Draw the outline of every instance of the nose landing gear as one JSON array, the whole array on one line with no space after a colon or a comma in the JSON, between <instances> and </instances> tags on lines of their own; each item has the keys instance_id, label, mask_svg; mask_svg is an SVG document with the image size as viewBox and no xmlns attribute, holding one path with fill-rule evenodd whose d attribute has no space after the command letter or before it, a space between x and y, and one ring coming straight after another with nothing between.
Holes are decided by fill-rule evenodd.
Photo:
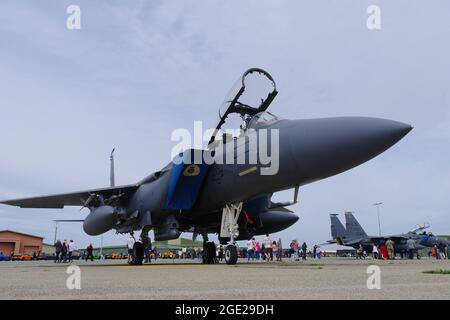
<instances>
[{"instance_id":1,"label":"nose landing gear","mask_svg":"<svg viewBox=\"0 0 450 320\"><path fill-rule=\"evenodd\" d=\"M234 244L228 244L225 250L225 262L229 265L234 265L236 264L238 259L237 246Z\"/></svg>"},{"instance_id":2,"label":"nose landing gear","mask_svg":"<svg viewBox=\"0 0 450 320\"><path fill-rule=\"evenodd\" d=\"M242 208L243 203L242 202L235 204L227 204L223 209L221 227L220 237L225 238L231 238L225 250L225 260L228 265L236 265L238 258L238 249L236 243L234 239L239 236L239 228L238 221Z\"/></svg>"}]
</instances>

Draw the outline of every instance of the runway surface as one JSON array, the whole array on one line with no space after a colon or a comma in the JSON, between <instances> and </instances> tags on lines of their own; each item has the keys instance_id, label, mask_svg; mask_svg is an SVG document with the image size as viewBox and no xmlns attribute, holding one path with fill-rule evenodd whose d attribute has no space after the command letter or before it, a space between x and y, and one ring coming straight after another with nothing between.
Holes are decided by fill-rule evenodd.
<instances>
[{"instance_id":1,"label":"runway surface","mask_svg":"<svg viewBox=\"0 0 450 320\"><path fill-rule=\"evenodd\" d=\"M66 285L67 279L70 275L66 273L68 264L56 264L50 261L22 262L0 262L0 299L183 299L337 299L450 299L450 275L436 274L424 274L423 271L445 269L450 271L450 260L440 261L427 259L410 261L402 260L391 261L357 260L345 258L325 258L318 261L295 262L285 261L281 263L247 262L243 260L233 267L224 264L212 265L200 265L197 260L160 260L156 263L140 266L128 266L124 260L87 262L77 261L72 264L80 266L81 276L81 290L69 290ZM381 276L381 289L368 290L367 283L369 275L366 268L371 265L380 266Z\"/></svg>"}]
</instances>

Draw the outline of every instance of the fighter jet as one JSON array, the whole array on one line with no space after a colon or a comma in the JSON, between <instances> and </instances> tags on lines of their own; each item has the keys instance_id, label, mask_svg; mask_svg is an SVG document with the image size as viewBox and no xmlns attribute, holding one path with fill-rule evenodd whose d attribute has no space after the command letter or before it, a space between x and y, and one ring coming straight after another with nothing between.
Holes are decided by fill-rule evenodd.
<instances>
[{"instance_id":1,"label":"fighter jet","mask_svg":"<svg viewBox=\"0 0 450 320\"><path fill-rule=\"evenodd\" d=\"M290 120L280 118L266 111L278 94L275 81L270 74L260 68L253 68L246 71L238 81L220 109L218 122L205 148L184 150L162 169L149 175L137 183L116 187L112 178L110 187L63 194L4 201L0 203L23 208L49 208L60 209L66 206L81 206L90 210L83 223L84 231L90 235L99 235L113 229L122 234L141 229L140 241L135 242L133 253L133 264L142 264L144 247L148 238L148 232L153 229L156 240L177 239L182 232L192 232L194 236L202 234L204 245L203 263L213 263L215 254L215 245L207 239L209 234L218 234L220 243L226 244L225 257L226 264L235 264L238 258L236 241L283 230L294 224L300 218L286 207L298 202L299 187L344 172L373 158L394 145L413 128L408 124L384 119L361 117L348 117ZM233 117L240 118L239 134L233 136L223 132L225 123ZM271 200L273 193L289 189L295 190L293 200L275 203ZM254 90L254 82L263 83L264 91ZM272 158L261 157L264 151ZM255 154L257 159L250 160Z\"/></svg>"},{"instance_id":2,"label":"fighter jet","mask_svg":"<svg viewBox=\"0 0 450 320\"><path fill-rule=\"evenodd\" d=\"M426 247L432 247L436 245L442 245L450 244L450 241L436 237L432 233L428 233L425 231L430 225L426 223L422 226L418 226L414 229L408 232L403 234L380 236L368 236L357 220L351 212L346 212L345 214L346 226L344 227L340 221L337 214L330 214L331 226L331 235L333 239L328 241L328 243L336 243L340 245L352 247L356 249L361 245L366 252L372 252L373 245L377 245L390 239L394 242L394 251L403 255L407 252L407 240L411 239L415 240L415 250L417 251Z\"/></svg>"}]
</instances>

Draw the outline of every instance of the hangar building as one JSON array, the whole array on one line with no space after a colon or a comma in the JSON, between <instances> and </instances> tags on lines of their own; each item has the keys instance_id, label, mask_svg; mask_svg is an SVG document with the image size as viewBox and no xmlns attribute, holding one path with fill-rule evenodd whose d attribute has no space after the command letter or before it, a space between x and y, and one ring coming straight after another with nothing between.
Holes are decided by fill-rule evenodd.
<instances>
[{"instance_id":1,"label":"hangar building","mask_svg":"<svg viewBox=\"0 0 450 320\"><path fill-rule=\"evenodd\" d=\"M17 254L27 254L31 255L35 252L38 253L42 251L43 243L43 237L36 236L19 232L8 230L2 230L0 233L0 250L3 254L8 255L12 253Z\"/></svg>"}]
</instances>

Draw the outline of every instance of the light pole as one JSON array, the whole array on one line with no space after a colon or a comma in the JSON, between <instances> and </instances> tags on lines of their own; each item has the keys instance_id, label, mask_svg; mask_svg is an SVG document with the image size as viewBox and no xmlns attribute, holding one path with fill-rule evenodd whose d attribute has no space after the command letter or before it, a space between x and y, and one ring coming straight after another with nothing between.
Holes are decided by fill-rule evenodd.
<instances>
[{"instance_id":1,"label":"light pole","mask_svg":"<svg viewBox=\"0 0 450 320\"><path fill-rule=\"evenodd\" d=\"M375 203L372 205L376 206L377 210L378 223L379 231L379 236L381 236L381 231L380 214L380 206L384 203L380 202L376 202L378 203Z\"/></svg>"},{"instance_id":2,"label":"light pole","mask_svg":"<svg viewBox=\"0 0 450 320\"><path fill-rule=\"evenodd\" d=\"M100 259L102 259L103 253L103 233L101 236L101 240L100 255Z\"/></svg>"},{"instance_id":3,"label":"light pole","mask_svg":"<svg viewBox=\"0 0 450 320\"><path fill-rule=\"evenodd\" d=\"M54 244L56 244L57 238L58 225L58 221L54 221L55 223L55 227L54 240Z\"/></svg>"}]
</instances>

